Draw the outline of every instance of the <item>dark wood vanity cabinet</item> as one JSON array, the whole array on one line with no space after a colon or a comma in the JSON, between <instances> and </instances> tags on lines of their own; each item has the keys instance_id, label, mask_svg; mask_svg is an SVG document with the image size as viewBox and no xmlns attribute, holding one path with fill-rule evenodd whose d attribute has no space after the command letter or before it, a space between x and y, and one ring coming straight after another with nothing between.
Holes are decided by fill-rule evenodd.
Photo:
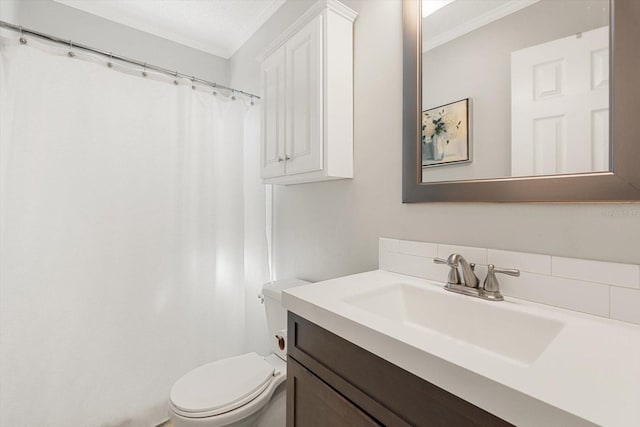
<instances>
[{"instance_id":1,"label":"dark wood vanity cabinet","mask_svg":"<svg viewBox=\"0 0 640 427\"><path fill-rule=\"evenodd\" d=\"M455 427L472 426L511 426L507 422L363 349L315 324L290 312L288 317L287 412L287 427L395 426L451 426Z\"/></svg>"},{"instance_id":2,"label":"dark wood vanity cabinet","mask_svg":"<svg viewBox=\"0 0 640 427\"><path fill-rule=\"evenodd\" d=\"M338 426L346 425L358 427L381 426L375 420L308 370L291 358L288 367L288 378L292 385L287 391L291 396L290 400L294 403L295 410L291 411L287 424L293 426L317 427Z\"/></svg>"}]
</instances>

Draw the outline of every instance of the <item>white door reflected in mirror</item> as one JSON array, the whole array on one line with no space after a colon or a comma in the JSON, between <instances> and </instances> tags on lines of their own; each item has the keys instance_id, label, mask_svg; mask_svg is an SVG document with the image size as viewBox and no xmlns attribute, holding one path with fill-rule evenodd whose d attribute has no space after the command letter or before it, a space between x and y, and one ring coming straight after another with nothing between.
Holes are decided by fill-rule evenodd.
<instances>
[{"instance_id":1,"label":"white door reflected in mirror","mask_svg":"<svg viewBox=\"0 0 640 427\"><path fill-rule=\"evenodd\" d=\"M609 171L609 27L603 27L598 29L556 40L514 52L511 57L512 93L512 176L550 175L594 171Z\"/></svg>"},{"instance_id":2,"label":"white door reflected in mirror","mask_svg":"<svg viewBox=\"0 0 640 427\"><path fill-rule=\"evenodd\" d=\"M422 45L422 84L423 136L421 144L422 182L431 182L599 172L610 170L609 111L610 96L609 71L609 31L610 11L609 0L455 0L446 2L425 0L423 4ZM468 115L451 118L446 106L468 99ZM445 153L457 151L464 140L468 145L468 157L438 156L444 149ZM448 121L438 119L443 108ZM467 135L459 130L466 127Z\"/></svg>"}]
</instances>

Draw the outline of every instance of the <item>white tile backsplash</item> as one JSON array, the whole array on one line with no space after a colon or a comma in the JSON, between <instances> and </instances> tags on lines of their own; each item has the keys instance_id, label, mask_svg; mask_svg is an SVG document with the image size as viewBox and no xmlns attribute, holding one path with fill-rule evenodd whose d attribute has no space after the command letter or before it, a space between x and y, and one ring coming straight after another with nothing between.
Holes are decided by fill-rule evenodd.
<instances>
[{"instance_id":1,"label":"white tile backsplash","mask_svg":"<svg viewBox=\"0 0 640 427\"><path fill-rule=\"evenodd\" d=\"M535 254L489 249L488 250L488 263L493 264L497 267L512 269L518 269L521 271L540 274L551 275L551 256L547 255Z\"/></svg>"},{"instance_id":2,"label":"white tile backsplash","mask_svg":"<svg viewBox=\"0 0 640 427\"><path fill-rule=\"evenodd\" d=\"M428 258L412 255L402 254L397 252L395 253L385 251L385 253L381 252L380 269L387 271L404 274L425 279L441 281L442 277L446 278L448 274L449 268L445 265L433 263L432 258Z\"/></svg>"},{"instance_id":3,"label":"white tile backsplash","mask_svg":"<svg viewBox=\"0 0 640 427\"><path fill-rule=\"evenodd\" d=\"M438 256L438 245L433 243L400 240L398 243L398 252L403 254L434 258Z\"/></svg>"},{"instance_id":4,"label":"white tile backsplash","mask_svg":"<svg viewBox=\"0 0 640 427\"><path fill-rule=\"evenodd\" d=\"M558 257L552 257L552 275L559 277L581 280L585 280L612 285L640 289L640 266L635 265L605 262L579 259Z\"/></svg>"},{"instance_id":5,"label":"white tile backsplash","mask_svg":"<svg viewBox=\"0 0 640 427\"><path fill-rule=\"evenodd\" d=\"M401 254L396 252L394 253L388 253L384 256L388 260L384 263L388 265L387 271L405 274L416 277L427 278L429 273L426 267L428 264L423 257Z\"/></svg>"},{"instance_id":6,"label":"white tile backsplash","mask_svg":"<svg viewBox=\"0 0 640 427\"><path fill-rule=\"evenodd\" d=\"M640 326L640 290L631 289L616 287L611 287L611 318L618 320L639 324Z\"/></svg>"},{"instance_id":7,"label":"white tile backsplash","mask_svg":"<svg viewBox=\"0 0 640 427\"><path fill-rule=\"evenodd\" d=\"M505 275L499 276L500 290L504 295L562 308L605 317L609 317L609 286L602 284L592 283L525 272L521 272L520 278Z\"/></svg>"},{"instance_id":8,"label":"white tile backsplash","mask_svg":"<svg viewBox=\"0 0 640 427\"><path fill-rule=\"evenodd\" d=\"M487 265L487 249L483 248L450 245L444 244L438 244L438 257L445 259L453 253L457 253L463 255L464 258L470 263L482 264Z\"/></svg>"},{"instance_id":9,"label":"white tile backsplash","mask_svg":"<svg viewBox=\"0 0 640 427\"><path fill-rule=\"evenodd\" d=\"M381 238L379 242L379 258L378 262L379 266L379 269L387 271L392 271L394 267L394 261L392 258L397 252L397 244L393 245L390 239L385 239Z\"/></svg>"},{"instance_id":10,"label":"white tile backsplash","mask_svg":"<svg viewBox=\"0 0 640 427\"><path fill-rule=\"evenodd\" d=\"M395 239L384 238L380 238L379 241L379 250L382 250L390 252L398 252L399 240Z\"/></svg>"},{"instance_id":11,"label":"white tile backsplash","mask_svg":"<svg viewBox=\"0 0 640 427\"><path fill-rule=\"evenodd\" d=\"M503 294L544 304L633 323L640 324L640 266L636 265L577 259L538 254L425 242L420 242L381 238L379 250L380 256L379 263L380 269L441 282L446 282L449 270L449 266L433 264L433 257L447 258L451 253L460 253L470 262L477 263L476 272L482 282L486 274L488 262L504 268L515 268L521 271L521 277L499 276Z\"/></svg>"}]
</instances>

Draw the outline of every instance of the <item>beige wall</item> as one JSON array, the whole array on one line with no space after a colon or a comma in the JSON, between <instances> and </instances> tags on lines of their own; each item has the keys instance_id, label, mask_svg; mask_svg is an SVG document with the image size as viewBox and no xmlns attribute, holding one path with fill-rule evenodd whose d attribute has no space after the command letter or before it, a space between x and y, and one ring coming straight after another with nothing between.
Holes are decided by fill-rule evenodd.
<instances>
[{"instance_id":1,"label":"beige wall","mask_svg":"<svg viewBox=\"0 0 640 427\"><path fill-rule=\"evenodd\" d=\"M355 102L355 179L274 188L276 272L279 277L291 276L319 280L377 268L377 240L380 236L534 252L625 262L640 263L640 205L534 205L512 204L401 204L402 72L401 0L344 0L360 14L355 25L355 61L354 80ZM258 64L255 59L259 50L283 30L313 2L308 0L289 0L245 45L230 61L232 84L259 91ZM256 159L248 168L259 168Z\"/></svg>"}]
</instances>

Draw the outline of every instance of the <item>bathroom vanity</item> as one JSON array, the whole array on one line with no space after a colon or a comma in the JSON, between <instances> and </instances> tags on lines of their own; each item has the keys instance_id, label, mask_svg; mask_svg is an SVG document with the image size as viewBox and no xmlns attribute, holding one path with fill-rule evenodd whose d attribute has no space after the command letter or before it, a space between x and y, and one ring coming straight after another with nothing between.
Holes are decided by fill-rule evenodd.
<instances>
[{"instance_id":1,"label":"bathroom vanity","mask_svg":"<svg viewBox=\"0 0 640 427\"><path fill-rule=\"evenodd\" d=\"M287 395L287 426L342 425L348 420L348 425L426 426L430 425L535 426L545 425L580 426L640 426L640 408L637 403L640 374L640 326L543 305L507 296L503 301L489 301L445 291L444 283L381 270L377 270L299 287L283 294L283 305L289 310L288 329L289 348ZM446 267L441 272L446 280Z\"/></svg>"},{"instance_id":2,"label":"bathroom vanity","mask_svg":"<svg viewBox=\"0 0 640 427\"><path fill-rule=\"evenodd\" d=\"M339 425L362 426L414 426L437 425L462 426L480 425L485 426L507 426L511 424L434 385L295 314L289 312L288 323L289 343L287 402L287 426L335 426Z\"/></svg>"}]
</instances>

